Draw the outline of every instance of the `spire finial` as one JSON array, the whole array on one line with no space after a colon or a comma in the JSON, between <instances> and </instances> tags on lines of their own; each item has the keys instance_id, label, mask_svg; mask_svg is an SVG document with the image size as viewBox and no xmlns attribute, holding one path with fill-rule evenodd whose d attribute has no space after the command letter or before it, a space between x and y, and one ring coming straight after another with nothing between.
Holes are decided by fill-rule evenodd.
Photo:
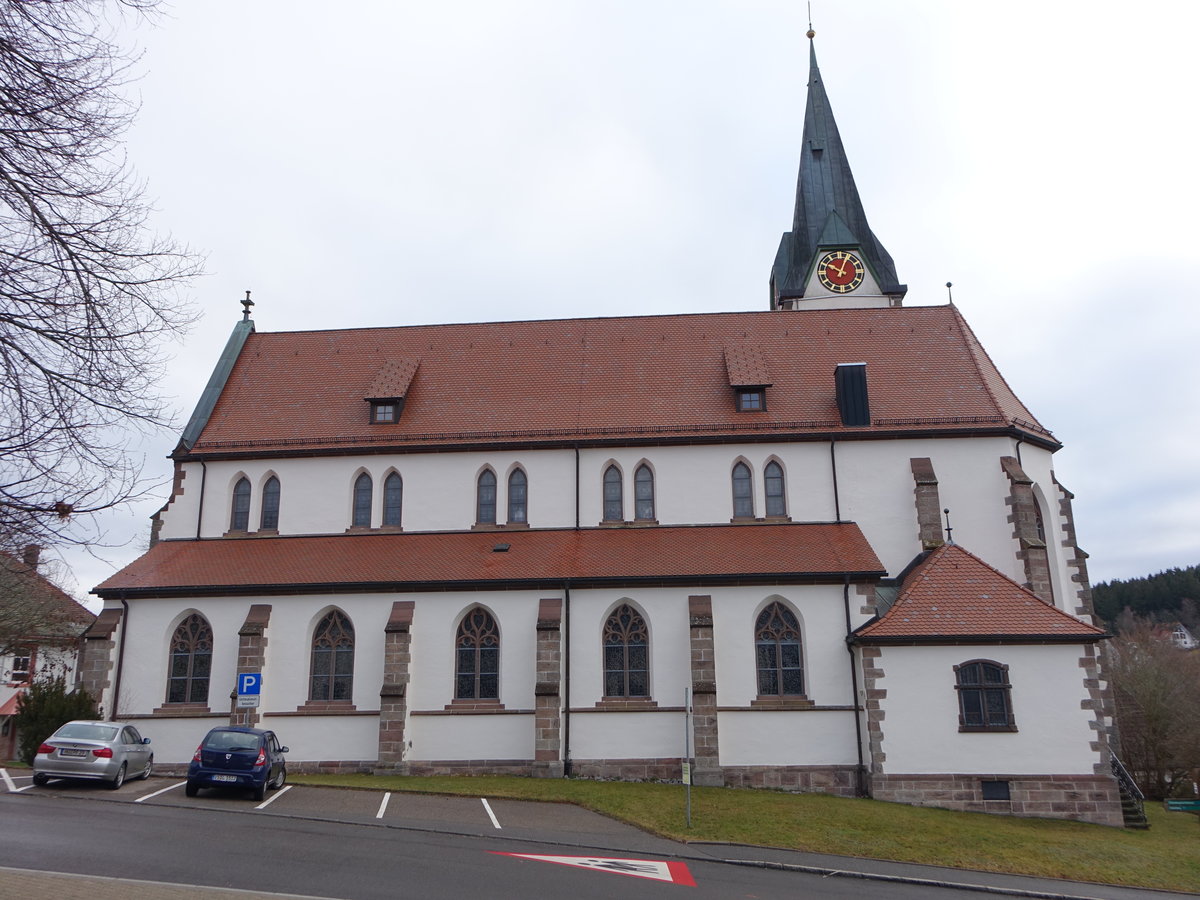
<instances>
[{"instance_id":1,"label":"spire finial","mask_svg":"<svg viewBox=\"0 0 1200 900\"><path fill-rule=\"evenodd\" d=\"M812 27L811 2L808 2L808 10L809 26L806 35L811 41L815 36L815 32Z\"/></svg>"},{"instance_id":2,"label":"spire finial","mask_svg":"<svg viewBox=\"0 0 1200 900\"><path fill-rule=\"evenodd\" d=\"M250 307L254 305L253 301L250 299L251 291L246 289L245 294L246 294L245 299L240 302L244 306L243 321L248 321L250 318Z\"/></svg>"},{"instance_id":3,"label":"spire finial","mask_svg":"<svg viewBox=\"0 0 1200 900\"><path fill-rule=\"evenodd\" d=\"M950 524L949 512L950 513L949 508L945 508L943 511L946 518L946 525L945 529L946 535L946 543L953 545L952 534L952 527Z\"/></svg>"}]
</instances>

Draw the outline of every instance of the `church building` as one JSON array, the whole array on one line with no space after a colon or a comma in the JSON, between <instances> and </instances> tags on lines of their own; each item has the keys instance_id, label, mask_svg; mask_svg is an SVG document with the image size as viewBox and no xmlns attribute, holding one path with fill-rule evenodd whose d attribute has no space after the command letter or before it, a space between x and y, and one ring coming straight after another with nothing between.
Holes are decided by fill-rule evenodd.
<instances>
[{"instance_id":1,"label":"church building","mask_svg":"<svg viewBox=\"0 0 1200 900\"><path fill-rule=\"evenodd\" d=\"M173 494L154 520L150 551L95 588L105 607L88 634L87 681L110 717L134 721L154 742L159 768L183 768L206 729L229 721L274 729L289 746L292 772L479 773L679 780L686 762L695 784L783 788L952 808L1122 824L1120 786L1113 774L1111 700L1100 666L1101 643L1068 491L1054 476L1058 440L1014 394L955 305L909 304L892 258L868 225L812 48L794 219L771 266L769 306L759 311L280 332L258 332L247 304L176 448ZM242 674L261 676L257 699L234 696Z\"/></svg>"}]
</instances>

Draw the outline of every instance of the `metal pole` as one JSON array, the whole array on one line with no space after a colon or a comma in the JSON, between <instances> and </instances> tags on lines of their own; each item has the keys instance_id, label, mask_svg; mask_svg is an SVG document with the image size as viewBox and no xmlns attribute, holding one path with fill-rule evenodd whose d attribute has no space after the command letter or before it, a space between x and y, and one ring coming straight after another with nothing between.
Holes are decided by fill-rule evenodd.
<instances>
[{"instance_id":1,"label":"metal pole","mask_svg":"<svg viewBox=\"0 0 1200 900\"><path fill-rule=\"evenodd\" d=\"M691 706L690 687L685 687L684 707L685 711L685 730L684 759L682 769L683 779L685 783L686 805L686 827L691 828L691 748L690 744L691 728Z\"/></svg>"}]
</instances>

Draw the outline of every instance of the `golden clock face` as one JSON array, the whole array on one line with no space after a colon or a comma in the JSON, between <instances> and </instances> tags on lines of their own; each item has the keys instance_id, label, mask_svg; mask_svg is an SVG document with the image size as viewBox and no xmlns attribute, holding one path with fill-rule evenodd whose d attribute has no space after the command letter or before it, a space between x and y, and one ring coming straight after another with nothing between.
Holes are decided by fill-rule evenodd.
<instances>
[{"instance_id":1,"label":"golden clock face","mask_svg":"<svg viewBox=\"0 0 1200 900\"><path fill-rule=\"evenodd\" d=\"M865 271L862 261L852 253L838 250L825 254L818 263L817 274L822 285L835 293L848 293L859 287L863 280Z\"/></svg>"}]
</instances>

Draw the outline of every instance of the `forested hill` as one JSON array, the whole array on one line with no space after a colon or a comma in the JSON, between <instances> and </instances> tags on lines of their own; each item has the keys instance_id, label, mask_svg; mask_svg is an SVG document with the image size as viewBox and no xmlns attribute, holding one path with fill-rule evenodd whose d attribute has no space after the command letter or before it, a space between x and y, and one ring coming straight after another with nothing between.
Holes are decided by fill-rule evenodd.
<instances>
[{"instance_id":1,"label":"forested hill","mask_svg":"<svg viewBox=\"0 0 1200 900\"><path fill-rule=\"evenodd\" d=\"M1200 598L1200 565L1184 568L1175 568L1142 578L1098 583L1093 590L1094 603L1097 614L1111 625L1119 614L1128 606L1138 616L1164 622L1172 622L1195 617ZM1183 622L1190 626L1196 623Z\"/></svg>"}]
</instances>

